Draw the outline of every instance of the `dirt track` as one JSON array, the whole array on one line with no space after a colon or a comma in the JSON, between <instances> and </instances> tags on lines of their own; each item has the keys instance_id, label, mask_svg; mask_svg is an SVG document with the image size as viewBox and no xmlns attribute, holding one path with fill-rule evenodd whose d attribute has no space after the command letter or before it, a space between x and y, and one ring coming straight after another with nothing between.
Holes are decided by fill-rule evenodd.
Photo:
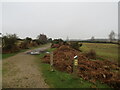
<instances>
[{"instance_id":1,"label":"dirt track","mask_svg":"<svg viewBox=\"0 0 120 90\"><path fill-rule=\"evenodd\" d=\"M20 53L12 57L8 58L4 60L3 61L3 71L4 69L3 74L3 88L47 88L49 87L45 82L42 76L42 73L39 71L37 66L34 60L38 59L35 56L26 54L24 53ZM49 45L48 47L43 47L39 49L42 49L49 48Z\"/></svg>"}]
</instances>

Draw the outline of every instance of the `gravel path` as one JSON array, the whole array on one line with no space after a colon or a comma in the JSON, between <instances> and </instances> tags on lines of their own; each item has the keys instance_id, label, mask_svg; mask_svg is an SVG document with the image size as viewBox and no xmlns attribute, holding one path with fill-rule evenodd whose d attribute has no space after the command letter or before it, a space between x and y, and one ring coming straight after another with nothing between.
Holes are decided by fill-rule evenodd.
<instances>
[{"instance_id":1,"label":"gravel path","mask_svg":"<svg viewBox=\"0 0 120 90\"><path fill-rule=\"evenodd\" d=\"M3 88L49 88L49 87L45 82L42 76L42 74L38 68L38 66L37 66L35 61L34 60L38 59L33 55L29 55L24 53L20 53L16 55L11 57L4 60L3 61L3 85L2 83ZM50 47L41 47L43 48L38 48L41 50L48 48Z\"/></svg>"}]
</instances>

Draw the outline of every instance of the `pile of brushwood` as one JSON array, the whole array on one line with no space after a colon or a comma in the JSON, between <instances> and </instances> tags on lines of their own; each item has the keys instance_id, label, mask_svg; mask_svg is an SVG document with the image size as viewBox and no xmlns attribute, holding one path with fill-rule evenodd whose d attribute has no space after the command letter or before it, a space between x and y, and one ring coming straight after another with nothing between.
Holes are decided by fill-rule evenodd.
<instances>
[{"instance_id":1,"label":"pile of brushwood","mask_svg":"<svg viewBox=\"0 0 120 90\"><path fill-rule=\"evenodd\" d=\"M118 63L114 63L108 60L103 60L105 61L99 60L88 60L90 59L86 57L83 53L76 50L67 45L63 45L61 46L53 52L53 61L55 69L62 71L69 72L67 73L72 73L73 71L73 66L74 56L76 55L78 56L78 60L77 75L81 77L86 80L90 80L88 81L95 83L97 79L98 80L102 82L102 83L106 83L110 86L116 88L120 88L120 77L119 77L120 75L119 70L120 72L120 67L116 64ZM44 56L42 60L43 60L44 63L50 63L50 55L48 54Z\"/></svg>"},{"instance_id":2,"label":"pile of brushwood","mask_svg":"<svg viewBox=\"0 0 120 90\"><path fill-rule=\"evenodd\" d=\"M58 44L53 44L52 43L51 48L58 48L62 45Z\"/></svg>"}]
</instances>

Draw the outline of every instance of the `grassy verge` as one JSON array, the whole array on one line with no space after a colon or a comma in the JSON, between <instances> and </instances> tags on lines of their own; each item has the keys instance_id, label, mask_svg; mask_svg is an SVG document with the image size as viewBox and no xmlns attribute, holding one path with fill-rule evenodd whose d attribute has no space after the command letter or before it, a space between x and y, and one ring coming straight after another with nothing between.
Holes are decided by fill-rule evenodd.
<instances>
[{"instance_id":1,"label":"grassy verge","mask_svg":"<svg viewBox=\"0 0 120 90\"><path fill-rule=\"evenodd\" d=\"M16 55L18 53L12 53L8 54L2 54L2 59L3 59Z\"/></svg>"},{"instance_id":2,"label":"grassy verge","mask_svg":"<svg viewBox=\"0 0 120 90\"><path fill-rule=\"evenodd\" d=\"M0 54L1 57L2 55L2 59L6 59L7 58L15 55L21 52L25 52L25 51L34 49L43 47L49 45L49 43L47 44L35 47L32 47L28 49L23 49L18 52L14 53L4 54Z\"/></svg>"},{"instance_id":3,"label":"grassy verge","mask_svg":"<svg viewBox=\"0 0 120 90\"><path fill-rule=\"evenodd\" d=\"M42 70L43 76L44 77L47 84L52 88L110 88L109 86L105 84L101 84L100 82L97 82L94 84L88 81L83 80L83 79L78 77L77 79L75 78L70 74L63 72L59 72L61 71L56 70L53 72L50 71L50 65L48 64L42 63L40 58L41 58L46 54L44 53L42 54L41 54L37 56L38 58L36 61L37 64L40 70L41 72ZM53 51L56 49L48 49L48 51Z\"/></svg>"}]
</instances>

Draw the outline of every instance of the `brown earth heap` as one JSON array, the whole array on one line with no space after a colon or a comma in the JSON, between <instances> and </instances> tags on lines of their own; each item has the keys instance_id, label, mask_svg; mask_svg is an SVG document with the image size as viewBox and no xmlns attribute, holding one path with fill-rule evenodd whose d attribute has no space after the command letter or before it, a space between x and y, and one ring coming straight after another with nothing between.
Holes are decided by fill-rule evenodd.
<instances>
[{"instance_id":1,"label":"brown earth heap","mask_svg":"<svg viewBox=\"0 0 120 90\"><path fill-rule=\"evenodd\" d=\"M96 80L98 80L104 83L106 83L112 87L119 88L120 88L120 76L119 78L120 74L118 72L120 71L120 67L115 63L111 62L107 60L102 61L100 60L90 60L82 53L66 45L61 45L63 46L60 46L57 50L53 52L54 54L53 59L54 63L54 67L58 70L63 71L70 73L74 72L73 71L73 64L74 56L77 55L78 57L78 65L77 69L78 67L77 75L81 77L86 80L88 80L94 83L95 83ZM48 54L44 56L43 62L48 63L50 63L50 55Z\"/></svg>"}]
</instances>

